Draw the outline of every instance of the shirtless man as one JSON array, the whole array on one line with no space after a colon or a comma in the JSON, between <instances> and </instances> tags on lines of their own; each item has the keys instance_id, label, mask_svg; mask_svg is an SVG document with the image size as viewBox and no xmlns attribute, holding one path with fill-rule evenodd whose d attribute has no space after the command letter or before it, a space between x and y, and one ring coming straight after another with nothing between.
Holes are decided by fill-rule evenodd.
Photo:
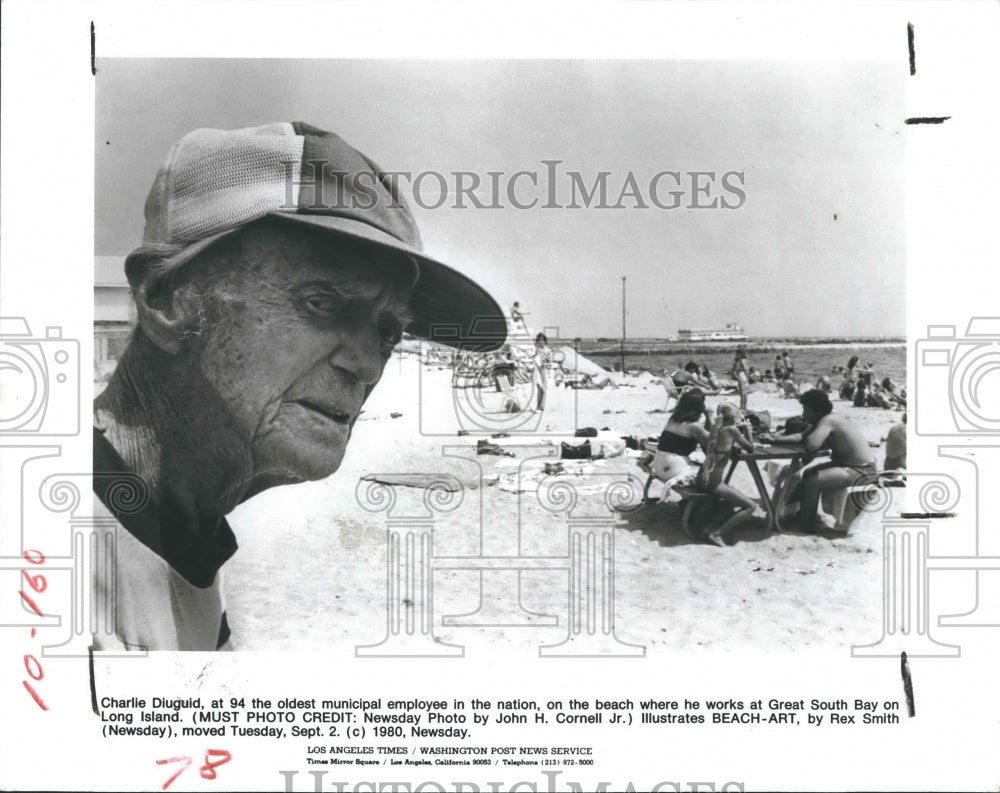
<instances>
[{"instance_id":1,"label":"shirtless man","mask_svg":"<svg viewBox=\"0 0 1000 793\"><path fill-rule=\"evenodd\" d=\"M877 471L871 447L855 426L846 417L832 414L832 404L827 394L817 389L811 389L798 398L803 408L803 418L812 428L801 433L777 436L762 436L762 440L776 444L802 444L811 454L823 449L831 450L831 461L808 470L799 486L800 522L804 531L824 527L817 522L817 511L821 492L845 488L865 477L873 477Z\"/></svg>"},{"instance_id":2,"label":"shirtless man","mask_svg":"<svg viewBox=\"0 0 1000 793\"><path fill-rule=\"evenodd\" d=\"M688 386L693 386L699 388L706 394L717 394L718 390L700 376L701 369L695 362L690 361L682 368L676 369L670 376L675 386L681 388Z\"/></svg>"}]
</instances>

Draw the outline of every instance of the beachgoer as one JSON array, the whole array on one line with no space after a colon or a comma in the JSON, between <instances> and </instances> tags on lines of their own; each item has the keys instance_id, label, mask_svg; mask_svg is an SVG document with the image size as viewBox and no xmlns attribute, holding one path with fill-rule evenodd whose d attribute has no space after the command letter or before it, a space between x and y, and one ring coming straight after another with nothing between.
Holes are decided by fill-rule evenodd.
<instances>
[{"instance_id":1,"label":"beachgoer","mask_svg":"<svg viewBox=\"0 0 1000 793\"><path fill-rule=\"evenodd\" d=\"M856 369L859 359L856 354L849 359L839 391L840 399L851 400L854 398L859 374Z\"/></svg>"},{"instance_id":2,"label":"beachgoer","mask_svg":"<svg viewBox=\"0 0 1000 793\"><path fill-rule=\"evenodd\" d=\"M907 447L907 437L906 432L907 416L904 412L901 421L890 428L886 438L886 456L884 464L884 470L893 470L906 469Z\"/></svg>"},{"instance_id":3,"label":"beachgoer","mask_svg":"<svg viewBox=\"0 0 1000 793\"><path fill-rule=\"evenodd\" d=\"M820 376L816 383L815 388L829 394L831 392L832 386L831 381L829 377L825 375Z\"/></svg>"},{"instance_id":4,"label":"beachgoer","mask_svg":"<svg viewBox=\"0 0 1000 793\"><path fill-rule=\"evenodd\" d=\"M534 341L533 368L533 385L536 395L536 410L540 412L544 411L547 387L547 374L551 358L551 354L547 344L547 336L543 333L538 333Z\"/></svg>"},{"instance_id":5,"label":"beachgoer","mask_svg":"<svg viewBox=\"0 0 1000 793\"><path fill-rule=\"evenodd\" d=\"M683 477L694 478L697 469L688 457L698 448L702 441L707 441L711 424L711 417L705 405L704 394L700 389L693 387L681 393L666 425L659 438L655 455L649 466L654 476L667 486L661 499L663 504L673 482Z\"/></svg>"},{"instance_id":6,"label":"beachgoer","mask_svg":"<svg viewBox=\"0 0 1000 793\"><path fill-rule=\"evenodd\" d=\"M675 370L671 375L671 379L678 388L689 386L697 387L706 393L716 393L716 390L699 376L700 369L695 362L689 361L683 368Z\"/></svg>"},{"instance_id":7,"label":"beachgoer","mask_svg":"<svg viewBox=\"0 0 1000 793\"><path fill-rule=\"evenodd\" d=\"M739 393L741 411L746 410L748 398L748 390L749 380L746 361L746 351L744 347L740 346L736 351L732 368L732 375L736 381Z\"/></svg>"},{"instance_id":8,"label":"beachgoer","mask_svg":"<svg viewBox=\"0 0 1000 793\"><path fill-rule=\"evenodd\" d=\"M896 385L887 375L882 381L881 385L887 399L896 407L906 407L906 397L902 393L896 394Z\"/></svg>"},{"instance_id":9,"label":"beachgoer","mask_svg":"<svg viewBox=\"0 0 1000 793\"><path fill-rule=\"evenodd\" d=\"M820 493L849 487L864 478L875 476L876 468L871 448L860 432L847 418L832 413L833 407L826 393L813 389L798 397L803 409L803 418L810 428L800 433L777 436L761 436L761 440L777 444L802 444L810 454L825 448L831 450L831 460L808 470L797 488L800 506L799 519L801 528L807 532L822 527L817 521Z\"/></svg>"},{"instance_id":10,"label":"beachgoer","mask_svg":"<svg viewBox=\"0 0 1000 793\"><path fill-rule=\"evenodd\" d=\"M868 378L863 372L857 379L853 395L853 403L854 407L867 407L867 400Z\"/></svg>"},{"instance_id":11,"label":"beachgoer","mask_svg":"<svg viewBox=\"0 0 1000 793\"><path fill-rule=\"evenodd\" d=\"M776 356L774 364L774 375L777 382L780 382L786 379L787 374L780 354Z\"/></svg>"},{"instance_id":12,"label":"beachgoer","mask_svg":"<svg viewBox=\"0 0 1000 793\"><path fill-rule=\"evenodd\" d=\"M792 379L794 374L795 369L794 364L790 358L787 351L782 352L782 363L786 378Z\"/></svg>"},{"instance_id":13,"label":"beachgoer","mask_svg":"<svg viewBox=\"0 0 1000 793\"><path fill-rule=\"evenodd\" d=\"M489 294L467 277L422 255L415 219L390 180L373 162L335 135L296 121L235 130L197 130L180 139L159 171L145 204L144 243L126 258L124 266L136 308L137 324L106 388L94 401L93 478L95 516L113 532L113 563L95 565L95 650L216 650L230 647L221 569L238 547L225 516L251 497L276 486L323 479L338 471L359 414L404 331L443 345L489 352L504 342L505 315ZM363 184L375 200L362 209L323 205L322 194L332 200L344 185ZM292 183L300 187L297 206L286 204ZM485 339L475 329L486 319L492 335Z\"/></svg>"},{"instance_id":14,"label":"beachgoer","mask_svg":"<svg viewBox=\"0 0 1000 793\"><path fill-rule=\"evenodd\" d=\"M750 366L747 375L748 382L751 384L757 383L761 381L761 374L758 369L754 366Z\"/></svg>"},{"instance_id":15,"label":"beachgoer","mask_svg":"<svg viewBox=\"0 0 1000 793\"><path fill-rule=\"evenodd\" d=\"M856 368L859 361L859 357L856 355L850 357L844 376L846 381L854 382L857 378Z\"/></svg>"},{"instance_id":16,"label":"beachgoer","mask_svg":"<svg viewBox=\"0 0 1000 793\"><path fill-rule=\"evenodd\" d=\"M521 310L519 301L514 301L510 311L510 315L512 328L515 333L527 333L527 327L525 318L529 313Z\"/></svg>"},{"instance_id":17,"label":"beachgoer","mask_svg":"<svg viewBox=\"0 0 1000 793\"><path fill-rule=\"evenodd\" d=\"M707 365L702 365L700 375L704 382L708 384L712 390L719 391L719 386L713 374Z\"/></svg>"},{"instance_id":18,"label":"beachgoer","mask_svg":"<svg viewBox=\"0 0 1000 793\"><path fill-rule=\"evenodd\" d=\"M735 406L729 403L723 403L718 406L717 415L708 438L704 441L705 461L695 480L695 486L700 492L712 493L739 509L720 525L706 534L706 538L720 547L726 547L725 535L749 518L756 507L755 502L738 490L723 482L726 466L731 456L734 444L747 451L754 451L749 425L738 425L739 412Z\"/></svg>"},{"instance_id":19,"label":"beachgoer","mask_svg":"<svg viewBox=\"0 0 1000 793\"><path fill-rule=\"evenodd\" d=\"M891 409L893 404L882 389L878 383L872 383L868 394L866 403L868 407L873 407L887 409Z\"/></svg>"},{"instance_id":20,"label":"beachgoer","mask_svg":"<svg viewBox=\"0 0 1000 793\"><path fill-rule=\"evenodd\" d=\"M796 398L799 394L799 387L791 378L786 378L780 382L781 394L782 398Z\"/></svg>"}]
</instances>

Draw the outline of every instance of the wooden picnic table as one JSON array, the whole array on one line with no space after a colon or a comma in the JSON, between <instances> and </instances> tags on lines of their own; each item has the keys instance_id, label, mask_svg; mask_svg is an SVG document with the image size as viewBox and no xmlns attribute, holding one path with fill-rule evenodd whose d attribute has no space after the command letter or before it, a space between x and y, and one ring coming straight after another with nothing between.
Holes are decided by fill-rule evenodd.
<instances>
[{"instance_id":1,"label":"wooden picnic table","mask_svg":"<svg viewBox=\"0 0 1000 793\"><path fill-rule=\"evenodd\" d=\"M810 452L800 444L779 445L775 444L750 452L737 448L732 455L730 465L723 482L729 483L738 465L742 462L746 464L756 485L761 502L768 515L768 531L781 532L780 516L776 507L780 507L783 500L780 490L788 477L783 477L777 482L773 495L769 489L758 464L760 461L781 460L788 460L790 465L789 474L801 468L809 461L818 457L829 456L829 451ZM775 496L779 496L777 506Z\"/></svg>"}]
</instances>

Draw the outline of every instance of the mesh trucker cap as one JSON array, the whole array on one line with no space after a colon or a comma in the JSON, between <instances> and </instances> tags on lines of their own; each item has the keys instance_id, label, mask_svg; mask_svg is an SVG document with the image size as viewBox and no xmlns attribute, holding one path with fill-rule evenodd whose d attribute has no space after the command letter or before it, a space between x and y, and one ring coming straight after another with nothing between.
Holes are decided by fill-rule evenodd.
<instances>
[{"instance_id":1,"label":"mesh trucker cap","mask_svg":"<svg viewBox=\"0 0 1000 793\"><path fill-rule=\"evenodd\" d=\"M493 298L469 277L424 255L416 222L391 176L337 135L301 122L278 123L236 130L198 129L186 135L174 146L157 175L146 202L143 244L125 259L127 272L152 259L179 264L195 256L214 242L260 217L271 216L407 254L419 267L419 277L410 300L414 319L405 330L413 335L460 349L487 351L498 349L506 338L506 316Z\"/></svg>"}]
</instances>

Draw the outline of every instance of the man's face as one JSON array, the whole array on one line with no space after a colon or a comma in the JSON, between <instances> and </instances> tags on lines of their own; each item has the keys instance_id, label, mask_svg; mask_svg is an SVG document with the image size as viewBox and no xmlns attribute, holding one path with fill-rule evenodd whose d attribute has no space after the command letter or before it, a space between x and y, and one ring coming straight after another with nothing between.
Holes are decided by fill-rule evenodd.
<instances>
[{"instance_id":1,"label":"man's face","mask_svg":"<svg viewBox=\"0 0 1000 793\"><path fill-rule=\"evenodd\" d=\"M814 408L803 405L802 412L803 419L811 425L815 425L824 415Z\"/></svg>"},{"instance_id":2,"label":"man's face","mask_svg":"<svg viewBox=\"0 0 1000 793\"><path fill-rule=\"evenodd\" d=\"M345 246L335 235L310 233L271 222L244 231L236 264L227 265L225 276L211 288L212 315L202 336L196 364L233 419L233 430L252 448L253 476L259 487L325 478L340 466L354 423L367 396L378 381L408 319L406 308L414 277L414 267L407 259L389 260L357 245Z\"/></svg>"}]
</instances>

